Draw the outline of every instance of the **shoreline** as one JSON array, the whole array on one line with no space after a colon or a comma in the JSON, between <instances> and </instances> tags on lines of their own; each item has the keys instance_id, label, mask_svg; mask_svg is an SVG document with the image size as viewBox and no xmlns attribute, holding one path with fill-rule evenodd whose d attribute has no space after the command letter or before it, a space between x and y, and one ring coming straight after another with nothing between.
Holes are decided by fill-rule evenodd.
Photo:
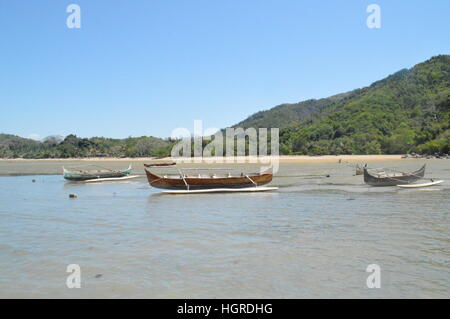
<instances>
[{"instance_id":1,"label":"shoreline","mask_svg":"<svg viewBox=\"0 0 450 319\"><path fill-rule=\"evenodd\" d=\"M325 162L335 162L342 161L353 162L376 161L388 161L406 159L401 157L405 155L322 155L318 156L298 155L280 155L278 158L280 163ZM83 158L53 158L37 159L15 158L10 159L4 158L0 158L1 163L9 162L15 163L36 162L117 162L165 162L169 161L182 162L187 162L181 159L173 159L170 157L163 158L145 157L134 158L130 157L125 158L105 157L87 157ZM238 156L234 157L224 157L218 158L224 163L231 163L235 162L242 163L249 163L267 160L275 161L277 157L267 156L258 158L254 156ZM216 164L216 157L210 158L191 158L191 163L203 163L208 164L208 160L213 160Z\"/></svg>"},{"instance_id":2,"label":"shoreline","mask_svg":"<svg viewBox=\"0 0 450 319\"><path fill-rule=\"evenodd\" d=\"M0 176L19 176L42 175L61 175L64 167L68 168L85 167L92 166L92 168L124 169L131 165L133 169L132 174L137 175L144 175L143 164L148 163L175 162L181 167L217 166L224 165L226 166L243 165L247 166L276 165L277 158L268 156L259 158L246 156L248 157L198 158L190 158L190 162L186 162L179 159L174 160L170 157L166 158L111 158L107 157L99 158L34 159L0 159ZM332 155L316 156L284 155L278 157L278 162L280 166L301 165L328 165L330 164L355 166L357 163L361 164L368 163L390 163L386 165L390 165L400 162L415 162L414 159L402 158L402 155ZM220 159L219 163L216 159ZM382 164L378 166L385 166Z\"/></svg>"}]
</instances>

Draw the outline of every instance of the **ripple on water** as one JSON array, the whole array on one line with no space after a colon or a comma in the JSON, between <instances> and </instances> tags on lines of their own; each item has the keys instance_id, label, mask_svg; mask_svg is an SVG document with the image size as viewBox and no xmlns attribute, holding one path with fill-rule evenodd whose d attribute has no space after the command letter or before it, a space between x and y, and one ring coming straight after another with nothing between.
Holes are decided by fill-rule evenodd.
<instances>
[{"instance_id":1,"label":"ripple on water","mask_svg":"<svg viewBox=\"0 0 450 319\"><path fill-rule=\"evenodd\" d=\"M277 193L251 194L219 194L176 196L159 195L157 190L151 189L142 181L92 185L68 185L58 176L37 176L37 183L30 183L30 177L0 177L0 184L0 288L0 297L103 297L186 298L331 297L450 297L449 187L445 185L434 190L404 190L393 187L374 188L364 185L360 176L350 176L354 172L328 164L319 167L292 165L281 169L282 178L275 178L273 184L281 187ZM82 267L83 289L75 291L65 287L67 264L77 263ZM379 264L382 270L382 289L373 291L366 288L366 266L373 263ZM450 175L446 167L433 167L433 174L448 180ZM68 193L78 193L77 200L68 200ZM327 173L331 174L330 178L315 176Z\"/></svg>"}]
</instances>

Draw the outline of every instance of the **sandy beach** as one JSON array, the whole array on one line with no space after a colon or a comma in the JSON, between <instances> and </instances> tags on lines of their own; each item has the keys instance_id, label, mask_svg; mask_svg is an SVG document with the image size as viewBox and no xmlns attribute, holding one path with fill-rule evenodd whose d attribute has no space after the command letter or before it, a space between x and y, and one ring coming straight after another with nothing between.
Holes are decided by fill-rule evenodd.
<instances>
[{"instance_id":1,"label":"sandy beach","mask_svg":"<svg viewBox=\"0 0 450 319\"><path fill-rule=\"evenodd\" d=\"M312 161L317 162L332 162L340 159L343 161L353 162L370 161L374 161L397 160L401 159L403 155L326 155L318 156L296 155L278 155L280 162L287 162L291 163L296 162L308 162ZM22 159L24 158L8 159L0 158L0 162L38 162L40 161L45 162L47 161L52 162L56 161L58 162L79 161L88 162L92 161L99 162L109 162L113 161L122 162L146 162L150 161L154 162L159 161L178 161L170 157L163 158L145 157L134 158L130 157L121 158L109 157L86 157L84 158L59 158L37 159ZM237 156L235 157L222 157L226 161L234 159L239 160L246 159L251 160L256 158L252 156L241 157ZM192 158L193 162L204 158ZM276 157L269 157L272 158Z\"/></svg>"},{"instance_id":2,"label":"sandy beach","mask_svg":"<svg viewBox=\"0 0 450 319\"><path fill-rule=\"evenodd\" d=\"M85 166L101 167L105 167L113 169L124 169L130 164L135 168L142 168L143 163L174 161L170 158L69 158L67 159L0 159L0 176L33 175L47 175L62 174L62 166L69 167ZM280 165L287 164L297 164L307 163L311 164L318 163L349 163L353 164L358 163L385 162L405 161L400 155L325 155L323 156L279 156L279 161ZM271 161L272 163L277 159L274 157L268 158L264 158L260 161L253 157L237 157L233 158L222 158L222 164L257 164L259 163L265 165ZM193 158L189 165L222 165L218 162L208 163L207 159ZM143 170L139 169L132 173L143 174ZM183 165L184 161L174 160L179 164Z\"/></svg>"}]
</instances>

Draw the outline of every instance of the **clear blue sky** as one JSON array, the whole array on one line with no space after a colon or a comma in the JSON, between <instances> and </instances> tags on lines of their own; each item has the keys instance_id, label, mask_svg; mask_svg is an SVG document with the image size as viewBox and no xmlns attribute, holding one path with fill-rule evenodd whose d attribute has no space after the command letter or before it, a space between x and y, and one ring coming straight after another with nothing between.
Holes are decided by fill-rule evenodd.
<instances>
[{"instance_id":1,"label":"clear blue sky","mask_svg":"<svg viewBox=\"0 0 450 319\"><path fill-rule=\"evenodd\" d=\"M253 113L285 102L290 103L312 98L319 98L365 86L403 68L408 68L435 55L450 53L450 0L415 1L387 0L323 0L319 1L283 0L142 0L138 1L70 0L9 1L0 0L0 131L26 137L33 133L43 137L53 134L65 135L119 137L150 135L167 137L176 126L192 129L194 119L202 119L205 127L225 127L236 123ZM81 6L81 29L69 29L66 25L66 8L71 2ZM381 29L368 29L366 8L371 2L381 6Z\"/></svg>"}]
</instances>

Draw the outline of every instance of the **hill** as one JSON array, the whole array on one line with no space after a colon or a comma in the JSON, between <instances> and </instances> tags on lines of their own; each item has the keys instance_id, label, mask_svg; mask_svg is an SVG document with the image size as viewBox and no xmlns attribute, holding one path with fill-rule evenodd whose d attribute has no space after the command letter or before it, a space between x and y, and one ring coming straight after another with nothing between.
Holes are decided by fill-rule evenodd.
<instances>
[{"instance_id":1,"label":"hill","mask_svg":"<svg viewBox=\"0 0 450 319\"><path fill-rule=\"evenodd\" d=\"M404 69L366 87L325 99L307 101L291 105L281 105L267 111L256 113L237 125L260 127L280 127L280 149L283 154L307 154L311 155L332 154L397 154L415 151L422 153L450 153L450 55L438 55L409 69Z\"/></svg>"},{"instance_id":2,"label":"hill","mask_svg":"<svg viewBox=\"0 0 450 319\"><path fill-rule=\"evenodd\" d=\"M262 127L266 128L271 127L285 128L296 122L311 119L322 109L339 101L351 94L351 92L348 92L321 99L312 99L297 103L291 104L282 104L274 107L268 110L258 112L250 116L246 119L233 126L234 127L240 127L244 128L253 127L257 128Z\"/></svg>"}]
</instances>

